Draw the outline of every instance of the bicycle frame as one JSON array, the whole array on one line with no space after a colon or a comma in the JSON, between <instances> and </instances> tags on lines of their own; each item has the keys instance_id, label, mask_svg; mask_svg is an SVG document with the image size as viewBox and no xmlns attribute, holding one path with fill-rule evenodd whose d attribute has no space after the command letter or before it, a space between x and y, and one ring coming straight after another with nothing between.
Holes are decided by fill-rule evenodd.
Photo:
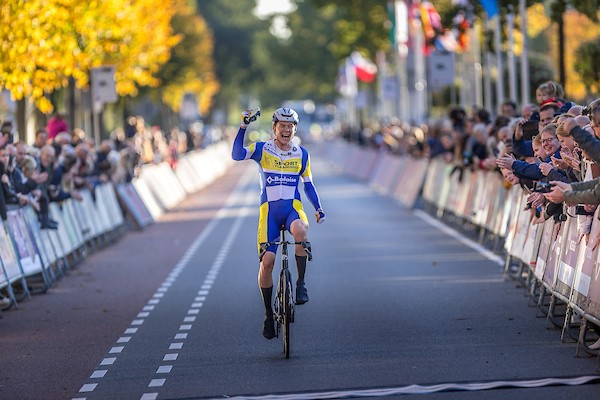
<instances>
[{"instance_id":1,"label":"bicycle frame","mask_svg":"<svg viewBox=\"0 0 600 400\"><path fill-rule=\"evenodd\" d=\"M309 242L291 242L286 240L285 235L286 228L282 226L280 232L280 236L279 241L261 243L259 258L261 261L269 246L274 245L281 246L281 269L279 277L274 307L274 318L277 323L276 336L278 337L281 329L283 333L283 341L285 358L289 358L290 344L290 324L294 322L294 299L292 285L291 274L288 267L289 263L288 248L289 245L301 245L307 253L308 260L312 260L312 256L311 247Z\"/></svg>"}]
</instances>

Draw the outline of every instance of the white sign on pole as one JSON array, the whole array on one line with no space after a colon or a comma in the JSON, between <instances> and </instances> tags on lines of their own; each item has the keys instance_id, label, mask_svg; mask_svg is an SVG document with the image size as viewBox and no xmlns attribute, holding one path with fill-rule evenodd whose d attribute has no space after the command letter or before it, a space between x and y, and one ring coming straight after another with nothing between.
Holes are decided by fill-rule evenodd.
<instances>
[{"instance_id":1,"label":"white sign on pole","mask_svg":"<svg viewBox=\"0 0 600 400\"><path fill-rule=\"evenodd\" d=\"M446 52L433 52L428 58L428 68L429 78L427 81L429 86L434 89L439 89L454 83L455 78L454 57L454 53Z\"/></svg>"},{"instance_id":2,"label":"white sign on pole","mask_svg":"<svg viewBox=\"0 0 600 400\"><path fill-rule=\"evenodd\" d=\"M103 66L101 67L93 68L91 74L92 86L92 90L94 102L109 103L117 101L116 85L115 78L115 66Z\"/></svg>"}]
</instances>

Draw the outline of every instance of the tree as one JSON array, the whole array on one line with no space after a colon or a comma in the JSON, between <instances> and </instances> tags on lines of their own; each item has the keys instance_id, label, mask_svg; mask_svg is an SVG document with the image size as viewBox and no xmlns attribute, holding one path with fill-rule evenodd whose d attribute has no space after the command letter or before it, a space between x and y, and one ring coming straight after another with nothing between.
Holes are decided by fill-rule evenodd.
<instances>
[{"instance_id":1,"label":"tree","mask_svg":"<svg viewBox=\"0 0 600 400\"><path fill-rule=\"evenodd\" d=\"M169 61L163 64L157 75L161 83L160 91L162 95L162 99L173 111L179 111L185 94L193 94L198 101L199 111L201 115L208 112L219 87L215 72L213 58L213 37L204 19L196 13L195 9L182 0L179 0L176 11L171 22L174 33L182 40L172 49Z\"/></svg>"},{"instance_id":2,"label":"tree","mask_svg":"<svg viewBox=\"0 0 600 400\"><path fill-rule=\"evenodd\" d=\"M317 102L332 102L336 96L335 84L338 68L338 62L329 45L334 34L334 24L337 19L336 7L316 8L308 2L297 2L297 10L285 17L290 34L289 38L278 38L268 31L257 32L251 52L251 59L255 85L251 88L255 94L266 107L278 107L284 100L311 99ZM271 21L278 16L272 16Z\"/></svg>"},{"instance_id":3,"label":"tree","mask_svg":"<svg viewBox=\"0 0 600 400\"><path fill-rule=\"evenodd\" d=\"M54 107L45 96L59 88L67 86L69 77L73 78L79 88L88 87L91 68L104 65L115 65L117 92L121 95L136 95L138 86L159 84L154 75L169 58L171 49L181 39L172 33L170 22L175 10L175 0L141 0L130 2L115 0L104 0L88 2L73 0L3 0L0 11L0 85L9 90L16 100L31 97L42 113L50 113Z\"/></svg>"},{"instance_id":4,"label":"tree","mask_svg":"<svg viewBox=\"0 0 600 400\"><path fill-rule=\"evenodd\" d=\"M357 50L373 58L378 50L386 50L390 48L389 35L387 0L308 0L321 9L334 6L337 10L337 21L334 22L335 34L329 48L333 55L341 60L349 55L352 51Z\"/></svg>"},{"instance_id":5,"label":"tree","mask_svg":"<svg viewBox=\"0 0 600 400\"><path fill-rule=\"evenodd\" d=\"M221 90L217 95L215 101L218 107L226 112L232 107L238 107L241 94L245 92L253 85L255 81L251 58L251 48L256 32L269 30L269 22L258 19L252 12L256 4L256 0L233 0L203 1L197 0L198 12L204 19L212 31L215 44L212 54L214 60L217 79L221 85Z\"/></svg>"},{"instance_id":6,"label":"tree","mask_svg":"<svg viewBox=\"0 0 600 400\"><path fill-rule=\"evenodd\" d=\"M583 43L577 49L575 53L575 59L574 68L581 78L586 89L587 95L600 93L600 36L597 39Z\"/></svg>"}]
</instances>

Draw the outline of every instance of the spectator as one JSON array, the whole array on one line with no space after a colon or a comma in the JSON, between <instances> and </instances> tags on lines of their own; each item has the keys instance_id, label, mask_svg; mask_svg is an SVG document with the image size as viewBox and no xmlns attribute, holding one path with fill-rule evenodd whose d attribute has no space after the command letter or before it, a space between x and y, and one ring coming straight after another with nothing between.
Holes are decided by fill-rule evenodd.
<instances>
[{"instance_id":1,"label":"spectator","mask_svg":"<svg viewBox=\"0 0 600 400\"><path fill-rule=\"evenodd\" d=\"M538 111L538 106L534 104L530 103L523 105L521 109L521 116L524 120L528 120L530 119L534 112Z\"/></svg>"},{"instance_id":2,"label":"spectator","mask_svg":"<svg viewBox=\"0 0 600 400\"><path fill-rule=\"evenodd\" d=\"M563 105L564 99L564 90L561 85L556 82L552 81L547 81L539 86L536 90L536 99L537 103L541 106L547 103L553 102L559 104L559 108Z\"/></svg>"},{"instance_id":3,"label":"spectator","mask_svg":"<svg viewBox=\"0 0 600 400\"><path fill-rule=\"evenodd\" d=\"M47 131L44 129L38 129L36 132L35 139L33 145L33 146L39 150L40 149L47 143L48 135Z\"/></svg>"},{"instance_id":4,"label":"spectator","mask_svg":"<svg viewBox=\"0 0 600 400\"><path fill-rule=\"evenodd\" d=\"M69 132L70 130L67 122L64 115L58 112L51 117L46 126L46 130L48 135L47 140L52 142L56 136L61 132Z\"/></svg>"},{"instance_id":5,"label":"spectator","mask_svg":"<svg viewBox=\"0 0 600 400\"><path fill-rule=\"evenodd\" d=\"M510 119L514 118L518 116L517 110L517 106L515 102L510 100L505 100L501 105L501 107L500 114Z\"/></svg>"}]
</instances>

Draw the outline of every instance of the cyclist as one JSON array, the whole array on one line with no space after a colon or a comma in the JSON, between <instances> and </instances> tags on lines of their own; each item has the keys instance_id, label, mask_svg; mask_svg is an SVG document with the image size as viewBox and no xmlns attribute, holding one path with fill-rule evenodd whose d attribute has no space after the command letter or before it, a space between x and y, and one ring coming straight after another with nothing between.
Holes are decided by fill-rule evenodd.
<instances>
[{"instance_id":1,"label":"cyclist","mask_svg":"<svg viewBox=\"0 0 600 400\"><path fill-rule=\"evenodd\" d=\"M308 219L303 209L298 189L299 181L303 181L305 194L315 209L316 223L322 223L326 219L315 187L312 182L309 154L306 149L292 142L299 122L298 114L292 108L278 108L272 116L272 128L275 138L265 142L255 142L244 148L245 131L252 120L251 112L247 110L242 113L242 123L233 144L232 157L236 161L252 159L259 164L261 183L261 200L258 229L258 244L260 253L260 243L278 240L282 224L291 233L295 241L307 241ZM258 275L258 282L266 312L263 328L263 336L268 339L275 337L272 303L273 281L272 273L276 255L277 245L270 245L262 258ZM296 287L296 304L305 304L309 299L304 281L306 268L307 255L302 245L295 245L295 254L298 276Z\"/></svg>"}]
</instances>

